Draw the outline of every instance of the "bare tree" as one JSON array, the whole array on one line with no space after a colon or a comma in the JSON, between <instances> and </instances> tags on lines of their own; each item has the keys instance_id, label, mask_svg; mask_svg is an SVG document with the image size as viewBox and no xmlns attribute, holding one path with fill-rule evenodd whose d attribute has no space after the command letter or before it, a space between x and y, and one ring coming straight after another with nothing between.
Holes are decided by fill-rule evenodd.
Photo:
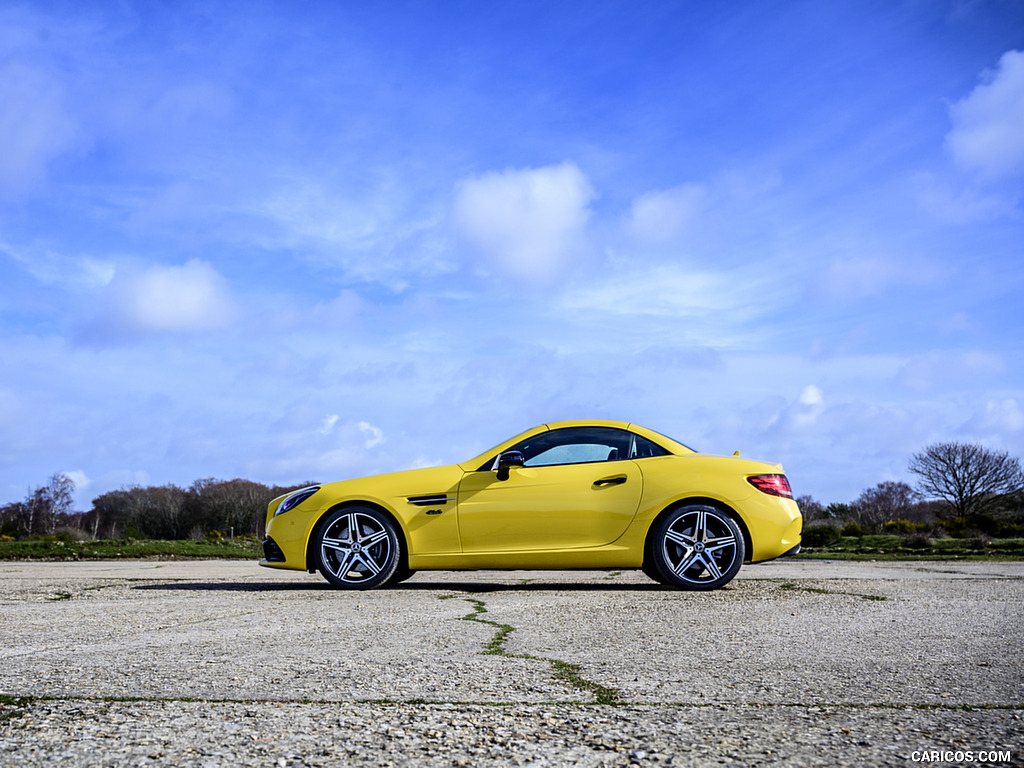
<instances>
[{"instance_id":1,"label":"bare tree","mask_svg":"<svg viewBox=\"0 0 1024 768\"><path fill-rule=\"evenodd\" d=\"M276 495L267 486L243 479L224 481L209 478L195 481L189 490L193 509L194 524L207 530L216 529L227 535L258 532L265 516L268 502Z\"/></svg>"},{"instance_id":2,"label":"bare tree","mask_svg":"<svg viewBox=\"0 0 1024 768\"><path fill-rule=\"evenodd\" d=\"M31 513L27 503L18 501L0 507L0 535L6 535L15 536L20 535L24 532Z\"/></svg>"},{"instance_id":3,"label":"bare tree","mask_svg":"<svg viewBox=\"0 0 1024 768\"><path fill-rule=\"evenodd\" d=\"M860 521L876 529L887 522L908 516L908 510L912 507L915 495L913 489L907 483L895 481L885 481L862 492L852 506L856 510Z\"/></svg>"},{"instance_id":4,"label":"bare tree","mask_svg":"<svg viewBox=\"0 0 1024 768\"><path fill-rule=\"evenodd\" d=\"M125 509L125 534L129 534L129 529L134 529L134 535L152 538L171 539L184 538L187 532L187 521L185 513L186 492L178 486L169 484L162 486L154 486L144 487L134 486L124 489L127 493Z\"/></svg>"},{"instance_id":5,"label":"bare tree","mask_svg":"<svg viewBox=\"0 0 1024 768\"><path fill-rule=\"evenodd\" d=\"M123 532L128 523L128 509L131 496L127 489L122 489L108 492L94 498L92 502L92 508L87 516L92 529L92 534L95 539L101 535L113 538Z\"/></svg>"},{"instance_id":6,"label":"bare tree","mask_svg":"<svg viewBox=\"0 0 1024 768\"><path fill-rule=\"evenodd\" d=\"M49 480L47 487L52 506L51 510L53 515L57 517L64 517L71 514L74 503L74 493L76 489L76 483L65 473L55 473Z\"/></svg>"},{"instance_id":7,"label":"bare tree","mask_svg":"<svg viewBox=\"0 0 1024 768\"><path fill-rule=\"evenodd\" d=\"M824 506L810 495L805 495L797 498L796 500L802 516L805 526L828 518Z\"/></svg>"},{"instance_id":8,"label":"bare tree","mask_svg":"<svg viewBox=\"0 0 1024 768\"><path fill-rule=\"evenodd\" d=\"M20 520L16 521L20 530L26 535L52 534L57 526L70 512L74 502L73 495L76 487L74 481L64 473L55 473L49 480L47 485L30 490L19 512Z\"/></svg>"},{"instance_id":9,"label":"bare tree","mask_svg":"<svg viewBox=\"0 0 1024 768\"><path fill-rule=\"evenodd\" d=\"M988 511L996 507L1004 495L1019 492L1024 486L1024 479L1019 460L1004 451L990 450L980 445L949 442L929 445L921 452L913 455L908 470L919 477L916 490L921 497L928 499L941 498L951 506L955 517L961 519Z\"/></svg>"}]
</instances>

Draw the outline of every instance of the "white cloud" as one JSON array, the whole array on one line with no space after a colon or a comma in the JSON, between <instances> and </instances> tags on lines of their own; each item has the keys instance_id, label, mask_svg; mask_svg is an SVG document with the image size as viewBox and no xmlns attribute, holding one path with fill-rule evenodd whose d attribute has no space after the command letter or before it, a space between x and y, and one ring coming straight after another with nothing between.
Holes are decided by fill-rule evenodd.
<instances>
[{"instance_id":1,"label":"white cloud","mask_svg":"<svg viewBox=\"0 0 1024 768\"><path fill-rule=\"evenodd\" d=\"M815 294L830 302L849 302L881 295L893 288L928 285L941 278L942 270L920 258L868 256L836 258L824 273L815 280L812 289Z\"/></svg>"},{"instance_id":2,"label":"white cloud","mask_svg":"<svg viewBox=\"0 0 1024 768\"><path fill-rule=\"evenodd\" d=\"M70 290L78 290L91 291L109 285L117 272L113 262L88 256L68 256L45 249L27 248L17 248L0 241L0 253L5 253L24 266L27 271L44 284L61 286Z\"/></svg>"},{"instance_id":3,"label":"white cloud","mask_svg":"<svg viewBox=\"0 0 1024 768\"><path fill-rule=\"evenodd\" d=\"M745 304L742 286L734 283L728 275L709 272L691 271L672 266L660 266L630 273L624 271L614 274L612 279L583 288L577 288L566 293L563 302L567 309L626 315L649 316L703 317Z\"/></svg>"},{"instance_id":4,"label":"white cloud","mask_svg":"<svg viewBox=\"0 0 1024 768\"><path fill-rule=\"evenodd\" d=\"M280 178L257 185L251 200L227 205L220 236L244 246L285 252L291 257L342 270L349 278L382 284L396 292L404 291L417 279L456 271L443 230L444 202L420 199L413 191L413 182L383 172L348 188L329 180L335 170L315 168L307 174L281 170ZM195 195L187 190L186 201Z\"/></svg>"},{"instance_id":5,"label":"white cloud","mask_svg":"<svg viewBox=\"0 0 1024 768\"><path fill-rule=\"evenodd\" d=\"M808 385L802 392L799 398L799 403L802 405L812 409L824 405L824 398L821 389L814 385Z\"/></svg>"},{"instance_id":6,"label":"white cloud","mask_svg":"<svg viewBox=\"0 0 1024 768\"><path fill-rule=\"evenodd\" d=\"M76 494L87 490L92 483L92 480L88 477L84 471L80 470L62 472L62 473L75 484Z\"/></svg>"},{"instance_id":7,"label":"white cloud","mask_svg":"<svg viewBox=\"0 0 1024 768\"><path fill-rule=\"evenodd\" d=\"M801 392L797 400L785 406L772 421L769 429L781 429L787 433L801 432L813 428L826 409L823 391L815 385L807 385Z\"/></svg>"},{"instance_id":8,"label":"white cloud","mask_svg":"<svg viewBox=\"0 0 1024 768\"><path fill-rule=\"evenodd\" d=\"M384 435L381 429L362 420L358 425L361 432L368 436L365 445L366 448L371 448L384 442Z\"/></svg>"},{"instance_id":9,"label":"white cloud","mask_svg":"<svg viewBox=\"0 0 1024 768\"><path fill-rule=\"evenodd\" d=\"M960 188L947 181L928 174L921 174L914 181L914 192L924 210L939 219L958 224L988 221L1014 215L1018 201L1016 195L994 190L991 186L983 183L973 183Z\"/></svg>"},{"instance_id":10,"label":"white cloud","mask_svg":"<svg viewBox=\"0 0 1024 768\"><path fill-rule=\"evenodd\" d=\"M764 314L776 302L784 300L785 288L772 283L772 275L749 270L713 272L676 265L643 266L626 263L608 263L601 277L586 285L567 290L555 308L562 315L557 327L585 328L591 339L603 345L619 333L633 334L643 340L645 346L660 344L706 347L734 346L751 340L761 330L752 322ZM601 338L593 336L594 328L600 328Z\"/></svg>"},{"instance_id":11,"label":"white cloud","mask_svg":"<svg viewBox=\"0 0 1024 768\"><path fill-rule=\"evenodd\" d=\"M576 165L567 162L556 166L491 173L463 181L458 185L451 215L456 236L474 255L483 258L485 268L492 268L500 274L532 282L547 282L562 272L587 251L586 228L590 213L588 206L595 195L586 177Z\"/></svg>"},{"instance_id":12,"label":"white cloud","mask_svg":"<svg viewBox=\"0 0 1024 768\"><path fill-rule=\"evenodd\" d=\"M45 180L49 163L76 145L77 125L65 109L63 89L59 82L44 71L16 61L0 67L0 176L0 194L14 194L36 187Z\"/></svg>"},{"instance_id":13,"label":"white cloud","mask_svg":"<svg viewBox=\"0 0 1024 768\"><path fill-rule=\"evenodd\" d=\"M707 201L707 190L701 185L689 184L662 191L650 192L638 197L632 204L627 226L632 235L643 242L664 243L675 239L700 215Z\"/></svg>"},{"instance_id":14,"label":"white cloud","mask_svg":"<svg viewBox=\"0 0 1024 768\"><path fill-rule=\"evenodd\" d=\"M383 430L366 421L352 422L341 422L337 415L331 414L323 423L331 428L325 431L322 427L317 430L323 438L311 437L307 429L294 430L283 426L276 432L275 444L259 453L253 453L247 463L247 472L289 483L316 480L326 482L384 472L395 471L400 468L401 461L395 458L396 451L370 453L370 449L386 442ZM361 401L360 393L347 389L344 394ZM401 453L403 447L397 447L397 452Z\"/></svg>"},{"instance_id":15,"label":"white cloud","mask_svg":"<svg viewBox=\"0 0 1024 768\"><path fill-rule=\"evenodd\" d=\"M940 318L937 322L937 327L945 334L958 334L976 330L977 324L968 313L961 311L954 311L953 313L945 317Z\"/></svg>"},{"instance_id":16,"label":"white cloud","mask_svg":"<svg viewBox=\"0 0 1024 768\"><path fill-rule=\"evenodd\" d=\"M100 332L130 335L167 332L196 333L224 327L234 318L236 311L225 281L209 264L198 260L191 260L182 266L154 266L139 274L115 277L108 292L109 306L97 326Z\"/></svg>"},{"instance_id":17,"label":"white cloud","mask_svg":"<svg viewBox=\"0 0 1024 768\"><path fill-rule=\"evenodd\" d=\"M996 70L985 74L983 83L979 85L966 97L949 108L953 126L946 139L946 146L957 163L988 178L1016 176L1024 173L1024 51L1010 50L1003 55Z\"/></svg>"},{"instance_id":18,"label":"white cloud","mask_svg":"<svg viewBox=\"0 0 1024 768\"><path fill-rule=\"evenodd\" d=\"M331 190L321 181L313 179L294 179L273 190L271 194L257 205L252 212L277 224L280 229L276 246L307 245L311 243L339 246L350 246L372 236L377 228L379 215L371 210L367 200L356 201L344 199L337 191Z\"/></svg>"},{"instance_id":19,"label":"white cloud","mask_svg":"<svg viewBox=\"0 0 1024 768\"><path fill-rule=\"evenodd\" d=\"M988 400L983 411L975 416L967 425L971 431L979 431L986 434L1016 432L1024 431L1024 414L1017 400L1013 398L997 400Z\"/></svg>"},{"instance_id":20,"label":"white cloud","mask_svg":"<svg viewBox=\"0 0 1024 768\"><path fill-rule=\"evenodd\" d=\"M334 429L339 419L339 414L331 414L325 418L319 430L320 433L326 435L330 434Z\"/></svg>"},{"instance_id":21,"label":"white cloud","mask_svg":"<svg viewBox=\"0 0 1024 768\"><path fill-rule=\"evenodd\" d=\"M982 351L966 351L964 352L931 352L914 356L902 367L896 378L897 383L911 390L926 391L941 389L949 390L953 387L964 384L974 387L1004 371L1006 365L1002 356Z\"/></svg>"}]
</instances>

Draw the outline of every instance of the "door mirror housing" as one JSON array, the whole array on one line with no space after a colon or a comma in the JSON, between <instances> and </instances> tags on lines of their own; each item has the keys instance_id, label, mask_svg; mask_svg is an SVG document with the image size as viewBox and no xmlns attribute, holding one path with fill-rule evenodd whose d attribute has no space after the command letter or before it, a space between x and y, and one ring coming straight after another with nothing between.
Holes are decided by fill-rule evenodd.
<instances>
[{"instance_id":1,"label":"door mirror housing","mask_svg":"<svg viewBox=\"0 0 1024 768\"><path fill-rule=\"evenodd\" d=\"M525 458L522 452L518 451L510 451L500 454L498 458L497 477L499 481L509 480L511 467L522 467L525 462Z\"/></svg>"}]
</instances>

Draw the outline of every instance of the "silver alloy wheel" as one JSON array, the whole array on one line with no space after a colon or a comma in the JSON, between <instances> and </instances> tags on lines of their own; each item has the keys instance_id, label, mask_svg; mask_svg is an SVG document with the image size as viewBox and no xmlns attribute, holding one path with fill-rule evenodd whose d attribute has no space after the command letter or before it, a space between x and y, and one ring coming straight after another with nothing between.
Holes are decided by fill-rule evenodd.
<instances>
[{"instance_id":1,"label":"silver alloy wheel","mask_svg":"<svg viewBox=\"0 0 1024 768\"><path fill-rule=\"evenodd\" d=\"M666 577L679 586L698 589L713 589L730 581L738 570L743 558L743 541L735 522L726 514L715 508L701 505L682 508L675 517L670 519L661 537L659 564Z\"/></svg>"},{"instance_id":2,"label":"silver alloy wheel","mask_svg":"<svg viewBox=\"0 0 1024 768\"><path fill-rule=\"evenodd\" d=\"M358 510L343 510L324 528L320 542L320 563L328 580L341 586L371 586L383 574L386 579L394 569L393 550L397 549L394 533L390 526L376 514Z\"/></svg>"}]
</instances>

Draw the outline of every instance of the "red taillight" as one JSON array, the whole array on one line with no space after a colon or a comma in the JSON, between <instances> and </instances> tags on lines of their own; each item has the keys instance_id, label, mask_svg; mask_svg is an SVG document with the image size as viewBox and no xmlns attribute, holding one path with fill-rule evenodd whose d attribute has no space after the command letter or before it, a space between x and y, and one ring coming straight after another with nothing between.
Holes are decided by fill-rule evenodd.
<instances>
[{"instance_id":1,"label":"red taillight","mask_svg":"<svg viewBox=\"0 0 1024 768\"><path fill-rule=\"evenodd\" d=\"M787 498L793 498L792 490L787 478L784 474L767 474L747 477L748 482L752 484L757 489L767 494Z\"/></svg>"}]
</instances>

